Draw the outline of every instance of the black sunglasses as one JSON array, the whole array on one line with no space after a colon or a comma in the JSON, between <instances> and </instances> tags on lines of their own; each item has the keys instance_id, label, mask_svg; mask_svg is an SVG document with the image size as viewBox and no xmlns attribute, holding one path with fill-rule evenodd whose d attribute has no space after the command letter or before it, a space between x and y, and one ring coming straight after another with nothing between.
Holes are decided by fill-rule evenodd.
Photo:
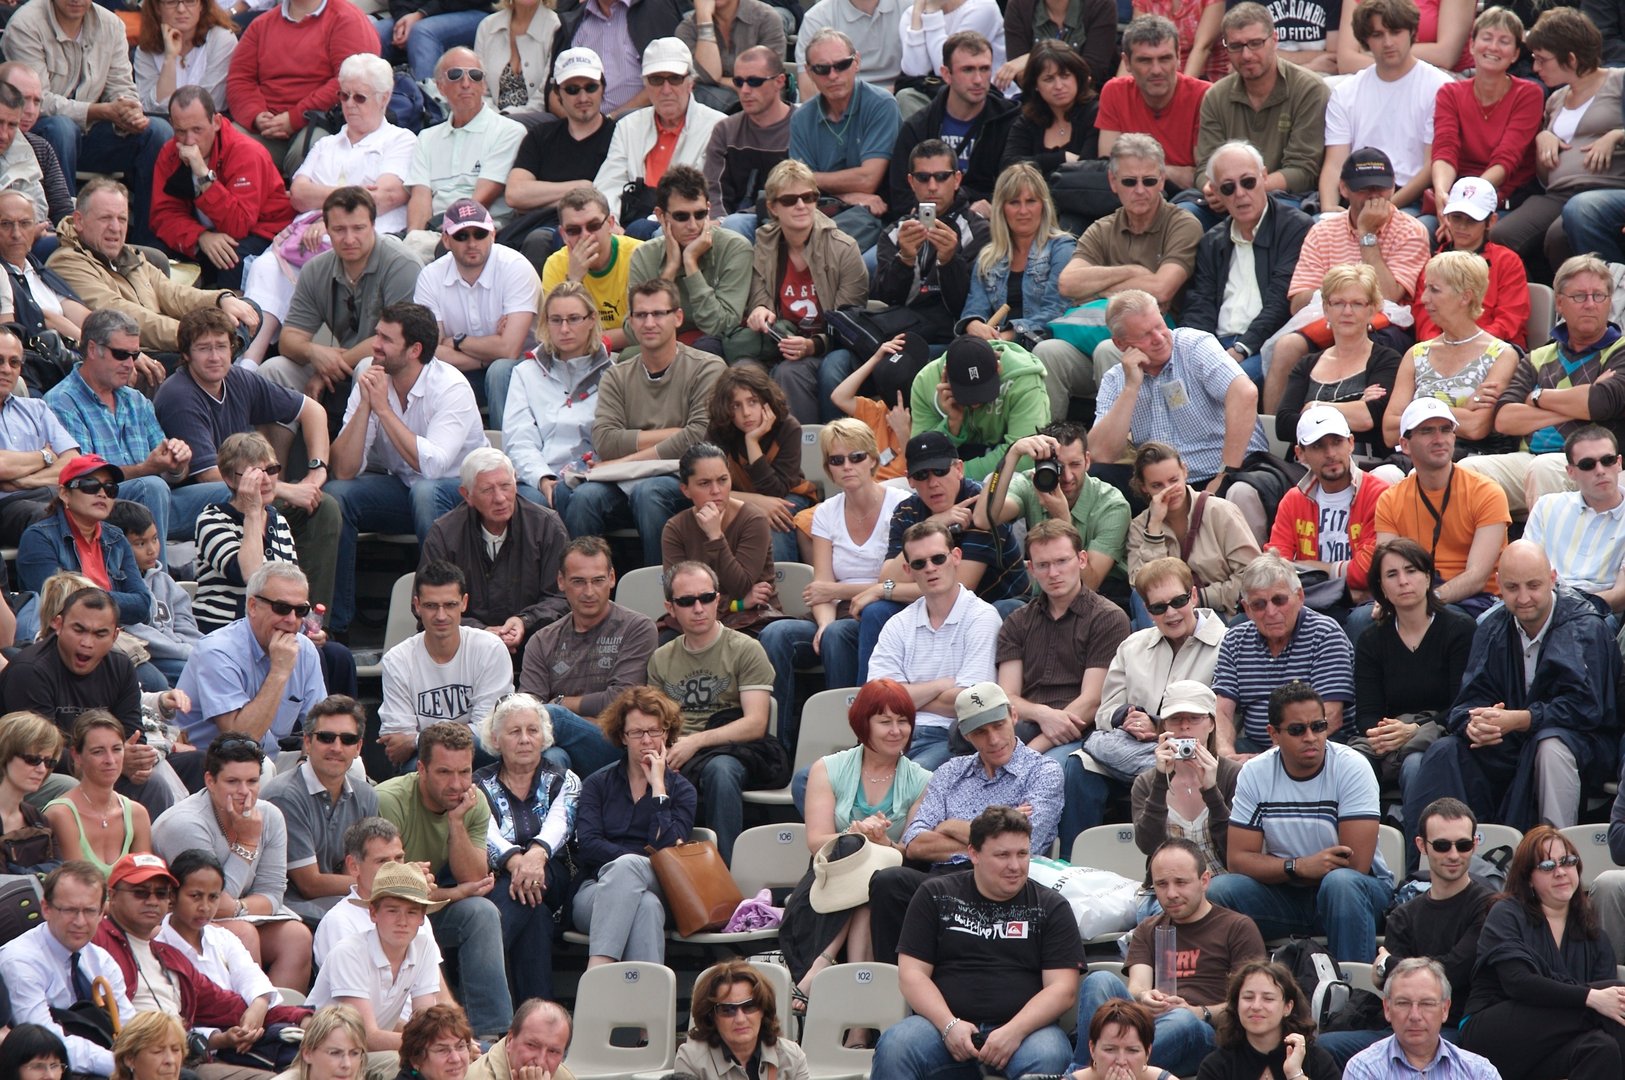
<instances>
[{"instance_id":1,"label":"black sunglasses","mask_svg":"<svg viewBox=\"0 0 1625 1080\"><path fill-rule=\"evenodd\" d=\"M1186 593L1166 601L1146 605L1148 612L1154 616L1159 616L1165 613L1169 608L1182 609L1188 605L1191 599L1191 595Z\"/></svg>"},{"instance_id":2,"label":"black sunglasses","mask_svg":"<svg viewBox=\"0 0 1625 1080\"><path fill-rule=\"evenodd\" d=\"M692 221L704 221L709 215L709 208L703 210L687 211L689 210L665 211L667 217L677 223L688 223Z\"/></svg>"},{"instance_id":3,"label":"black sunglasses","mask_svg":"<svg viewBox=\"0 0 1625 1080\"><path fill-rule=\"evenodd\" d=\"M1309 732L1319 734L1327 732L1330 726L1329 720L1323 718L1306 724L1301 722L1283 726L1277 729L1290 737L1299 738Z\"/></svg>"},{"instance_id":4,"label":"black sunglasses","mask_svg":"<svg viewBox=\"0 0 1625 1080\"><path fill-rule=\"evenodd\" d=\"M946 553L937 553L927 557L909 560L908 564L911 569L917 572L923 570L927 565L940 566L944 565L950 556Z\"/></svg>"},{"instance_id":5,"label":"black sunglasses","mask_svg":"<svg viewBox=\"0 0 1625 1080\"><path fill-rule=\"evenodd\" d=\"M798 203L804 203L809 205L816 204L820 196L817 191L786 194L778 196L774 201L782 208L792 208Z\"/></svg>"},{"instance_id":6,"label":"black sunglasses","mask_svg":"<svg viewBox=\"0 0 1625 1080\"><path fill-rule=\"evenodd\" d=\"M943 478L950 472L950 467L938 467L921 469L909 472L909 477L912 481L923 482L929 478Z\"/></svg>"},{"instance_id":7,"label":"black sunglasses","mask_svg":"<svg viewBox=\"0 0 1625 1080\"><path fill-rule=\"evenodd\" d=\"M915 171L910 174L915 182L922 184L933 183L945 183L958 173L954 170L944 170L942 171Z\"/></svg>"},{"instance_id":8,"label":"black sunglasses","mask_svg":"<svg viewBox=\"0 0 1625 1080\"><path fill-rule=\"evenodd\" d=\"M451 234L453 240L474 240L483 241L491 235L490 231L486 229L477 227L473 227Z\"/></svg>"},{"instance_id":9,"label":"black sunglasses","mask_svg":"<svg viewBox=\"0 0 1625 1080\"><path fill-rule=\"evenodd\" d=\"M1581 861L1579 856L1570 854L1554 860L1548 858L1536 863L1534 869L1551 873L1559 867L1570 868L1577 867Z\"/></svg>"},{"instance_id":10,"label":"black sunglasses","mask_svg":"<svg viewBox=\"0 0 1625 1080\"><path fill-rule=\"evenodd\" d=\"M302 619L308 615L312 609L312 605L308 603L292 604L285 602L271 599L257 594L254 598L268 605L276 616L284 617L290 614L295 614Z\"/></svg>"},{"instance_id":11,"label":"black sunglasses","mask_svg":"<svg viewBox=\"0 0 1625 1080\"><path fill-rule=\"evenodd\" d=\"M670 602L678 608L689 608L696 604L709 605L717 601L719 594L715 591L708 591L704 593L673 597Z\"/></svg>"},{"instance_id":12,"label":"black sunglasses","mask_svg":"<svg viewBox=\"0 0 1625 1080\"><path fill-rule=\"evenodd\" d=\"M128 362L133 361L141 355L141 349L122 349L109 346L105 346L108 352L116 359L122 362Z\"/></svg>"},{"instance_id":13,"label":"black sunglasses","mask_svg":"<svg viewBox=\"0 0 1625 1080\"><path fill-rule=\"evenodd\" d=\"M826 64L808 64L809 70L814 74L821 77L827 77L833 72L843 73L850 69L857 61L856 55L841 60Z\"/></svg>"},{"instance_id":14,"label":"black sunglasses","mask_svg":"<svg viewBox=\"0 0 1625 1080\"><path fill-rule=\"evenodd\" d=\"M1162 186L1163 181L1159 178L1154 176L1143 177L1125 176L1117 178L1118 183L1127 188L1133 188L1142 185L1148 189Z\"/></svg>"},{"instance_id":15,"label":"black sunglasses","mask_svg":"<svg viewBox=\"0 0 1625 1080\"><path fill-rule=\"evenodd\" d=\"M828 467L841 467L848 463L859 464L867 460L870 455L864 451L854 451L847 454L832 454L825 460Z\"/></svg>"},{"instance_id":16,"label":"black sunglasses","mask_svg":"<svg viewBox=\"0 0 1625 1080\"><path fill-rule=\"evenodd\" d=\"M169 886L117 886L116 891L124 892L143 901L155 899L162 901L170 900L174 894Z\"/></svg>"},{"instance_id":17,"label":"black sunglasses","mask_svg":"<svg viewBox=\"0 0 1625 1080\"><path fill-rule=\"evenodd\" d=\"M104 494L111 498L117 498L120 489L118 483L113 481L104 481L92 478L77 479L65 485L70 489L90 495Z\"/></svg>"},{"instance_id":18,"label":"black sunglasses","mask_svg":"<svg viewBox=\"0 0 1625 1080\"><path fill-rule=\"evenodd\" d=\"M740 76L736 75L731 78L733 84L737 89L748 85L752 88L758 88L778 78L778 76Z\"/></svg>"},{"instance_id":19,"label":"black sunglasses","mask_svg":"<svg viewBox=\"0 0 1625 1080\"><path fill-rule=\"evenodd\" d=\"M1454 840L1442 839L1430 840L1429 844L1436 853L1442 854L1447 853L1453 848L1458 852L1464 854L1470 853L1476 845L1476 840L1471 838Z\"/></svg>"},{"instance_id":20,"label":"black sunglasses","mask_svg":"<svg viewBox=\"0 0 1625 1080\"><path fill-rule=\"evenodd\" d=\"M761 1004L754 1000L749 1000L744 1002L735 1003L727 1002L717 1002L713 1009L717 1015L724 1017L732 1017L742 1012L748 1015L761 1011Z\"/></svg>"},{"instance_id":21,"label":"black sunglasses","mask_svg":"<svg viewBox=\"0 0 1625 1080\"><path fill-rule=\"evenodd\" d=\"M361 737L358 733L348 732L319 731L311 733L311 738L324 745L331 745L337 741L345 746L354 746L360 743Z\"/></svg>"},{"instance_id":22,"label":"black sunglasses","mask_svg":"<svg viewBox=\"0 0 1625 1080\"><path fill-rule=\"evenodd\" d=\"M1621 454L1611 453L1596 457L1585 457L1573 463L1579 471L1586 472L1592 471L1599 465L1610 468L1620 461Z\"/></svg>"},{"instance_id":23,"label":"black sunglasses","mask_svg":"<svg viewBox=\"0 0 1625 1080\"><path fill-rule=\"evenodd\" d=\"M601 86L600 82L587 82L564 85L559 87L561 93L571 97L596 93L600 90Z\"/></svg>"},{"instance_id":24,"label":"black sunglasses","mask_svg":"<svg viewBox=\"0 0 1625 1080\"><path fill-rule=\"evenodd\" d=\"M1249 191L1253 190L1259 185L1259 178L1255 175L1247 175L1235 180L1227 180L1218 184L1218 190L1222 196L1228 197L1234 194L1238 185L1243 189Z\"/></svg>"},{"instance_id":25,"label":"black sunglasses","mask_svg":"<svg viewBox=\"0 0 1625 1080\"><path fill-rule=\"evenodd\" d=\"M20 753L14 756L22 761L28 766L32 768L54 763L54 759L44 755L31 754L27 753Z\"/></svg>"}]
</instances>

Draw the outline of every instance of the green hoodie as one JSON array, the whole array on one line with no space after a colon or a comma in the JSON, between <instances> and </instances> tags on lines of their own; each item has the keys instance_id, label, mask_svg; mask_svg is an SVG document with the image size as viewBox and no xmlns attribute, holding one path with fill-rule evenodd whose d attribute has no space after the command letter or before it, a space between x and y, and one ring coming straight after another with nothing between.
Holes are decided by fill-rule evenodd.
<instances>
[{"instance_id":1,"label":"green hoodie","mask_svg":"<svg viewBox=\"0 0 1625 1080\"><path fill-rule=\"evenodd\" d=\"M998 397L987 405L966 409L961 431L957 435L949 430L948 421L938 405L936 387L943 381L944 357L939 357L922 368L912 384L912 436L928 431L942 431L958 447L983 448L978 456L964 459L965 476L979 482L997 468L1012 445L1050 422L1050 406L1045 384L1047 375L1042 363L1017 343L992 340L991 346L1000 359L1000 387ZM1015 466L1019 469L1032 466L1032 461L1024 457Z\"/></svg>"}]
</instances>

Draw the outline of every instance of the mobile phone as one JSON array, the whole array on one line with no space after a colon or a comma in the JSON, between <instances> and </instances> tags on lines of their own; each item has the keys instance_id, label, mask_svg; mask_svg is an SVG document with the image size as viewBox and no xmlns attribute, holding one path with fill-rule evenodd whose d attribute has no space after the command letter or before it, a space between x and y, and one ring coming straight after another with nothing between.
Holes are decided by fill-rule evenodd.
<instances>
[{"instance_id":1,"label":"mobile phone","mask_svg":"<svg viewBox=\"0 0 1625 1080\"><path fill-rule=\"evenodd\" d=\"M933 202L922 202L919 206L919 221L929 230L935 226L937 212L937 204Z\"/></svg>"},{"instance_id":2,"label":"mobile phone","mask_svg":"<svg viewBox=\"0 0 1625 1080\"><path fill-rule=\"evenodd\" d=\"M776 342L781 343L785 340L784 335L777 331L773 326L769 326L765 332L771 338Z\"/></svg>"}]
</instances>

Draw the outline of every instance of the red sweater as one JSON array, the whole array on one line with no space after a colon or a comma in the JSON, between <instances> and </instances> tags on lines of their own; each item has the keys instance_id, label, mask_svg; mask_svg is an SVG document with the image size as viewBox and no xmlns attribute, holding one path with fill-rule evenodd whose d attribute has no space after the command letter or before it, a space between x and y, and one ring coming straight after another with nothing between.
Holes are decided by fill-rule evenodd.
<instances>
[{"instance_id":1,"label":"red sweater","mask_svg":"<svg viewBox=\"0 0 1625 1080\"><path fill-rule=\"evenodd\" d=\"M327 0L320 12L292 24L277 5L249 25L232 57L226 92L232 117L249 130L260 112L288 113L294 132L305 127L305 110L328 111L338 100L337 72L344 59L356 53L380 54L380 42L369 18L347 0Z\"/></svg>"},{"instance_id":2,"label":"red sweater","mask_svg":"<svg viewBox=\"0 0 1625 1080\"><path fill-rule=\"evenodd\" d=\"M1477 321L1479 327L1500 340L1525 348L1531 308L1529 297L1527 272L1523 263L1510 248L1487 241L1480 253L1489 264L1489 281L1484 302L1484 311ZM1423 303L1426 268L1416 282L1412 307L1416 340L1425 341L1438 336L1440 332L1429 316Z\"/></svg>"},{"instance_id":3,"label":"red sweater","mask_svg":"<svg viewBox=\"0 0 1625 1080\"><path fill-rule=\"evenodd\" d=\"M213 223L212 228L239 241L253 234L271 240L295 215L281 177L268 152L259 142L237 130L229 121L219 125L209 166L217 175L216 181L192 201L170 194L165 188L176 171L191 172L180 160L178 143L172 138L162 147L155 166L150 223L154 232L170 249L195 256L197 241L206 228L196 215L200 211Z\"/></svg>"},{"instance_id":4,"label":"red sweater","mask_svg":"<svg viewBox=\"0 0 1625 1080\"><path fill-rule=\"evenodd\" d=\"M1319 561L1318 531L1319 521L1318 505L1309 492L1315 481L1312 473L1284 495L1278 507L1267 549L1291 561ZM1355 494L1350 509L1347 530L1352 559L1334 567L1334 574L1344 576L1350 590L1367 590L1370 565L1376 541L1375 512L1378 498L1389 486L1386 482L1351 465L1354 473Z\"/></svg>"},{"instance_id":5,"label":"red sweater","mask_svg":"<svg viewBox=\"0 0 1625 1080\"><path fill-rule=\"evenodd\" d=\"M1502 203L1535 177L1534 140L1543 123L1544 96L1540 85L1527 79L1513 78L1511 89L1490 111L1488 119L1475 98L1472 80L1455 81L1440 89L1436 97L1433 159L1453 164L1459 176L1480 176L1492 165L1500 165L1508 174L1497 190ZM1429 212L1442 213L1442 207Z\"/></svg>"}]
</instances>

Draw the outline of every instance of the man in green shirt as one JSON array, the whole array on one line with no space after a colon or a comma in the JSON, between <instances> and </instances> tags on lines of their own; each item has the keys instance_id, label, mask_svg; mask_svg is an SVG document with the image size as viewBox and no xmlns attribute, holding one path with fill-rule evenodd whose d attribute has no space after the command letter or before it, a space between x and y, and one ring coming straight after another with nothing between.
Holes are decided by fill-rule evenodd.
<instances>
[{"instance_id":1,"label":"man in green shirt","mask_svg":"<svg viewBox=\"0 0 1625 1080\"><path fill-rule=\"evenodd\" d=\"M493 1042L507 1032L513 1010L507 979L493 974L505 971L503 921L497 905L488 897L496 881L489 868L485 842L491 812L480 789L473 783L473 736L467 724L441 721L419 733L417 771L378 785L378 814L398 826L408 862L426 862L437 883L430 900L450 902L429 918L440 949L459 951L459 994L476 1035Z\"/></svg>"},{"instance_id":2,"label":"man in green shirt","mask_svg":"<svg viewBox=\"0 0 1625 1080\"><path fill-rule=\"evenodd\" d=\"M1132 515L1127 500L1115 487L1089 475L1088 432L1081 423L1057 420L1011 446L997 471L997 484L984 489L992 492L985 505L991 506L995 524L1004 524L1021 517L1029 528L1046 519L1070 519L1081 535L1088 560L1082 578L1087 587L1108 596L1127 600L1126 537ZM1024 456L1041 463L1054 462L1056 484L1045 492L1035 482L1036 468L1018 472L1016 465ZM978 505L978 520L987 513Z\"/></svg>"}]
</instances>

